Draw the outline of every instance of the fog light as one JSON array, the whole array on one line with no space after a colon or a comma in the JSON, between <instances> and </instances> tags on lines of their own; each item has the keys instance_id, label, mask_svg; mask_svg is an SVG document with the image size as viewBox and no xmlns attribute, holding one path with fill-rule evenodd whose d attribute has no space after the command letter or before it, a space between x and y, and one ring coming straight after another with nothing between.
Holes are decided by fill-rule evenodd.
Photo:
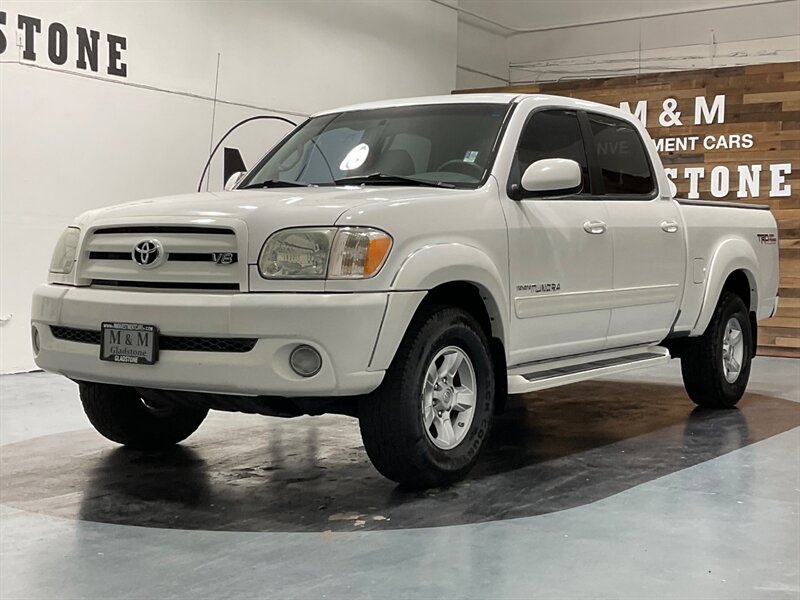
<instances>
[{"instance_id":1,"label":"fog light","mask_svg":"<svg viewBox=\"0 0 800 600\"><path fill-rule=\"evenodd\" d=\"M35 325L32 325L31 328L32 348L33 347L34 356L38 356L40 349L40 341L39 334L38 330Z\"/></svg>"},{"instance_id":2,"label":"fog light","mask_svg":"<svg viewBox=\"0 0 800 600\"><path fill-rule=\"evenodd\" d=\"M299 375L305 377L310 377L318 373L321 368L322 362L320 354L313 348L307 345L300 345L293 350L289 360L291 368Z\"/></svg>"}]
</instances>

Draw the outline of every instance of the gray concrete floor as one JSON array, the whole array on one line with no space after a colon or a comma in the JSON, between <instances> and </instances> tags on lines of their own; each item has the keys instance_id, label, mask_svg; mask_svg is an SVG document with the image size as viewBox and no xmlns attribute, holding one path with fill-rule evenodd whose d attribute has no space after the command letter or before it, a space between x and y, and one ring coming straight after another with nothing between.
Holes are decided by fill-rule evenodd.
<instances>
[{"instance_id":1,"label":"gray concrete floor","mask_svg":"<svg viewBox=\"0 0 800 600\"><path fill-rule=\"evenodd\" d=\"M514 399L496 425L489 450L469 479L454 487L420 494L400 491L372 471L360 446L355 420L332 416L287 420L215 412L177 452L164 456L120 450L91 431L78 403L76 386L60 377L41 373L0 377L0 598L732 598L800 598L800 362L791 359L756 359L750 387L738 410L715 413L694 410L681 390L678 362L618 379L586 383Z\"/></svg>"}]
</instances>

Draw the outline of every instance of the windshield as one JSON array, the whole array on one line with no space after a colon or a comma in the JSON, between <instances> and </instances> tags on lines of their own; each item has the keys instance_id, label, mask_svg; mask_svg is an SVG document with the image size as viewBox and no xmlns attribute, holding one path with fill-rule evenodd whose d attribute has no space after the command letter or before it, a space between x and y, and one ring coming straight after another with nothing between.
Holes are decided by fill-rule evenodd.
<instances>
[{"instance_id":1,"label":"windshield","mask_svg":"<svg viewBox=\"0 0 800 600\"><path fill-rule=\"evenodd\" d=\"M346 112L310 118L258 164L238 188L267 187L283 187L289 185L440 185L444 187L475 188L482 183L492 162L497 139L510 105L473 103L408 106Z\"/></svg>"}]
</instances>

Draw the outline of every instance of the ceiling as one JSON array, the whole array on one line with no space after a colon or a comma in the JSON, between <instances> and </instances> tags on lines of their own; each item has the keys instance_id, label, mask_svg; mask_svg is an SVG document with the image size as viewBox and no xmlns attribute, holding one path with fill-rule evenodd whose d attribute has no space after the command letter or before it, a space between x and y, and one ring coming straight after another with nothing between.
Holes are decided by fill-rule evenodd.
<instances>
[{"instance_id":1,"label":"ceiling","mask_svg":"<svg viewBox=\"0 0 800 600\"><path fill-rule=\"evenodd\" d=\"M662 0L458 0L458 9L464 14L478 17L498 26L509 34L522 30L536 30L603 22L682 13L719 8L765 4L776 2L800 2L800 0L671 0L667 3Z\"/></svg>"}]
</instances>

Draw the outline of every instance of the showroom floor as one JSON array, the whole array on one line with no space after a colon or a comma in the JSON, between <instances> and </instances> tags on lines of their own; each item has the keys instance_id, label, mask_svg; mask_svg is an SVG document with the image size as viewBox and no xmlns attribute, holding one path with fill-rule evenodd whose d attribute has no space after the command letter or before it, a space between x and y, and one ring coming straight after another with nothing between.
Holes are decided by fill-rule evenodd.
<instances>
[{"instance_id":1,"label":"showroom floor","mask_svg":"<svg viewBox=\"0 0 800 600\"><path fill-rule=\"evenodd\" d=\"M710 412L694 410L681 388L678 362L614 381L591 382L512 399L506 414L497 420L490 448L468 480L452 488L418 493L401 490L376 474L363 454L356 421L345 417L305 417L291 421L217 412L183 446L164 456L118 449L90 429L78 403L76 385L60 377L39 373L0 377L0 596L4 598L465 598L799 598L800 590L800 365L795 359L756 359L749 393L736 411Z\"/></svg>"}]
</instances>

